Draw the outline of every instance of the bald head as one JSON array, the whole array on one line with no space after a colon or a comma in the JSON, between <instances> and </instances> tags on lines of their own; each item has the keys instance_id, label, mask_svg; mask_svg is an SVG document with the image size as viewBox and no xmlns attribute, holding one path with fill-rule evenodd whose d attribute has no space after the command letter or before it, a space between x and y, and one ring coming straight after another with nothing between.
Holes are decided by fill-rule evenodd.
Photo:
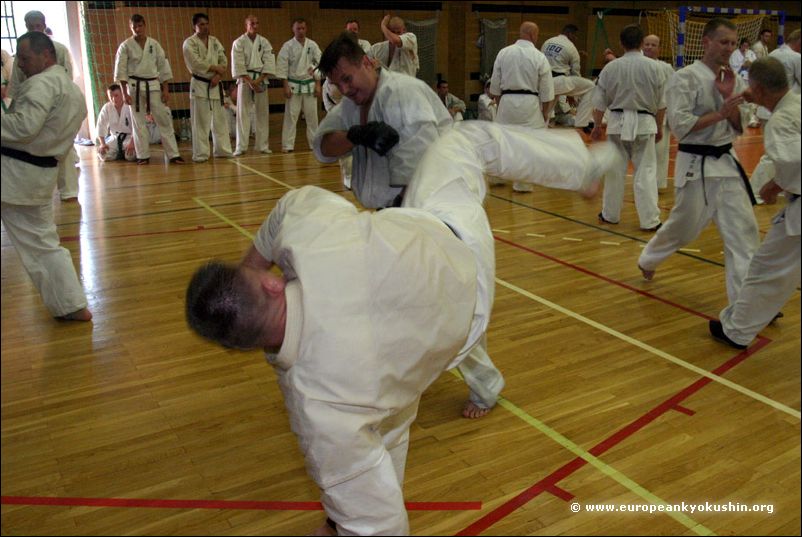
<instances>
[{"instance_id":1,"label":"bald head","mask_svg":"<svg viewBox=\"0 0 802 537\"><path fill-rule=\"evenodd\" d=\"M786 42L790 48L792 48L795 52L800 53L800 46L802 43L802 32L798 29L790 33L788 37Z\"/></svg>"},{"instance_id":2,"label":"bald head","mask_svg":"<svg viewBox=\"0 0 802 537\"><path fill-rule=\"evenodd\" d=\"M660 38L656 35L652 34L647 36L643 38L642 48L643 54L648 57L653 59L657 59L659 55L660 45Z\"/></svg>"},{"instance_id":3,"label":"bald head","mask_svg":"<svg viewBox=\"0 0 802 537\"><path fill-rule=\"evenodd\" d=\"M399 17L395 16L390 18L387 24L388 29L392 32L397 35L401 35L406 32L404 20Z\"/></svg>"},{"instance_id":4,"label":"bald head","mask_svg":"<svg viewBox=\"0 0 802 537\"><path fill-rule=\"evenodd\" d=\"M537 41L539 33L539 29L536 23L530 21L526 21L521 24L520 30L520 38L531 41L534 45Z\"/></svg>"},{"instance_id":5,"label":"bald head","mask_svg":"<svg viewBox=\"0 0 802 537\"><path fill-rule=\"evenodd\" d=\"M24 17L24 21L26 28L29 32L33 31L40 32L44 33L46 29L46 23L45 16L42 12L34 10L26 13Z\"/></svg>"}]
</instances>

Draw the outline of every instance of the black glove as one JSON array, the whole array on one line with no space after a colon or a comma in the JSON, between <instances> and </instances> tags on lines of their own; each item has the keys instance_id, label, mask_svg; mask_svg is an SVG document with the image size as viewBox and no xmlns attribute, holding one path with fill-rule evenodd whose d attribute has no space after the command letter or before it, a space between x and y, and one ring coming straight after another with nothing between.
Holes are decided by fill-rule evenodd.
<instances>
[{"instance_id":1,"label":"black glove","mask_svg":"<svg viewBox=\"0 0 802 537\"><path fill-rule=\"evenodd\" d=\"M355 145L363 145L375 151L381 156L386 155L389 150L397 144L399 140L399 136L396 130L391 126L383 122L374 122L369 122L365 125L355 125L349 128L347 135L347 139Z\"/></svg>"}]
</instances>

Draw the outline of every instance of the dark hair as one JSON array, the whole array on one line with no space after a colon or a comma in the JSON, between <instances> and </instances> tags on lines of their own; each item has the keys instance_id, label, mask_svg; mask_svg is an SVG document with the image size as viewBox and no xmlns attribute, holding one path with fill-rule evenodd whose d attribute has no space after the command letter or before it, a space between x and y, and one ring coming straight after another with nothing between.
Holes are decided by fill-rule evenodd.
<instances>
[{"instance_id":1,"label":"dark hair","mask_svg":"<svg viewBox=\"0 0 802 537\"><path fill-rule=\"evenodd\" d=\"M298 17L294 19L293 20L291 26L293 26L297 23L306 23L306 20L302 17Z\"/></svg>"},{"instance_id":2,"label":"dark hair","mask_svg":"<svg viewBox=\"0 0 802 537\"><path fill-rule=\"evenodd\" d=\"M42 32L32 31L33 32L28 32L19 37L17 41L17 49L23 41L29 41L31 51L39 55L45 52L49 52L54 60L57 58L55 47L51 38Z\"/></svg>"},{"instance_id":3,"label":"dark hair","mask_svg":"<svg viewBox=\"0 0 802 537\"><path fill-rule=\"evenodd\" d=\"M739 41L739 47L743 45L745 43L750 43L750 42L749 38L745 37Z\"/></svg>"},{"instance_id":4,"label":"dark hair","mask_svg":"<svg viewBox=\"0 0 802 537\"><path fill-rule=\"evenodd\" d=\"M346 21L346 27L348 24L355 23L359 26L361 26L358 20L354 18L355 19L350 19Z\"/></svg>"},{"instance_id":5,"label":"dark hair","mask_svg":"<svg viewBox=\"0 0 802 537\"><path fill-rule=\"evenodd\" d=\"M204 13L202 13L198 12L200 13L195 13L192 18L192 23L193 27L197 25L199 20L202 18L207 20L208 23L209 17Z\"/></svg>"},{"instance_id":6,"label":"dark hair","mask_svg":"<svg viewBox=\"0 0 802 537\"><path fill-rule=\"evenodd\" d=\"M775 93L781 92L789 88L788 78L784 66L780 61L772 57L764 57L753 62L749 69L749 80L758 84L770 92Z\"/></svg>"},{"instance_id":7,"label":"dark hair","mask_svg":"<svg viewBox=\"0 0 802 537\"><path fill-rule=\"evenodd\" d=\"M448 84L448 81L445 79L439 79L436 84L436 87L439 88L443 85Z\"/></svg>"},{"instance_id":8,"label":"dark hair","mask_svg":"<svg viewBox=\"0 0 802 537\"><path fill-rule=\"evenodd\" d=\"M768 32L769 33L773 33L773 31L769 28L765 28L761 30L760 35L762 35Z\"/></svg>"},{"instance_id":9,"label":"dark hair","mask_svg":"<svg viewBox=\"0 0 802 537\"><path fill-rule=\"evenodd\" d=\"M643 32L640 26L635 24L624 26L620 34L620 40L623 47L627 50L631 50L639 48L641 46L643 39Z\"/></svg>"},{"instance_id":10,"label":"dark hair","mask_svg":"<svg viewBox=\"0 0 802 537\"><path fill-rule=\"evenodd\" d=\"M561 33L565 35L569 35L580 32L579 31L579 29L576 25L572 24L568 24L563 27Z\"/></svg>"},{"instance_id":11,"label":"dark hair","mask_svg":"<svg viewBox=\"0 0 802 537\"><path fill-rule=\"evenodd\" d=\"M197 270L190 281L186 295L186 316L189 326L200 335L226 347L246 350L262 347L264 328L262 322L263 307L236 266L217 262L209 262Z\"/></svg>"},{"instance_id":12,"label":"dark hair","mask_svg":"<svg viewBox=\"0 0 802 537\"><path fill-rule=\"evenodd\" d=\"M355 65L360 63L365 55L364 51L357 41L355 34L347 31L342 33L327 46L323 53L318 67L323 75L328 76L337 66L341 58L345 58L350 63Z\"/></svg>"},{"instance_id":13,"label":"dark hair","mask_svg":"<svg viewBox=\"0 0 802 537\"><path fill-rule=\"evenodd\" d=\"M133 24L141 23L145 23L145 17L140 14L133 14L130 18L130 23Z\"/></svg>"},{"instance_id":14,"label":"dark hair","mask_svg":"<svg viewBox=\"0 0 802 537\"><path fill-rule=\"evenodd\" d=\"M721 18L714 18L707 22L703 30L703 37L710 37L717 31L719 27L723 26L730 30L738 31L736 25L731 21L727 19Z\"/></svg>"},{"instance_id":15,"label":"dark hair","mask_svg":"<svg viewBox=\"0 0 802 537\"><path fill-rule=\"evenodd\" d=\"M114 91L121 90L121 86L118 84L116 83L112 83L114 84L109 85L107 89L108 92L112 92Z\"/></svg>"}]
</instances>

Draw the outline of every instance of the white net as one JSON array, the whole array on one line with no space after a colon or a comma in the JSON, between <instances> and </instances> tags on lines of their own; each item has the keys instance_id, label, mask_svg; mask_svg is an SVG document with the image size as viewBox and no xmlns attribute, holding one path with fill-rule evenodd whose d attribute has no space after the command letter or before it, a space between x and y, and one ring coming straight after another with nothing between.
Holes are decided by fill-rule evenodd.
<instances>
[{"instance_id":1,"label":"white net","mask_svg":"<svg viewBox=\"0 0 802 537\"><path fill-rule=\"evenodd\" d=\"M420 21L406 20L405 25L407 30L415 34L418 42L418 54L420 66L417 77L432 86L437 80L436 73L437 53L436 48L438 24L438 17Z\"/></svg>"},{"instance_id":2,"label":"white net","mask_svg":"<svg viewBox=\"0 0 802 537\"><path fill-rule=\"evenodd\" d=\"M507 18L495 20L485 19L480 19L480 36L478 45L481 49L480 64L480 80L484 81L491 77L494 64L498 52L507 45Z\"/></svg>"},{"instance_id":3,"label":"white net","mask_svg":"<svg viewBox=\"0 0 802 537\"><path fill-rule=\"evenodd\" d=\"M666 9L658 11L646 11L647 17L648 33L657 35L660 39L661 45L661 59L677 67L677 57L682 55L682 65L688 65L703 56L702 35L705 24L711 19L717 17L727 18L735 24L737 29L738 39L745 38L754 43L763 28L771 29L776 37L778 30L778 17L762 14L746 14L730 15L722 13L699 13L689 10L684 30L684 49L680 50L680 37L681 31L678 11Z\"/></svg>"}]
</instances>

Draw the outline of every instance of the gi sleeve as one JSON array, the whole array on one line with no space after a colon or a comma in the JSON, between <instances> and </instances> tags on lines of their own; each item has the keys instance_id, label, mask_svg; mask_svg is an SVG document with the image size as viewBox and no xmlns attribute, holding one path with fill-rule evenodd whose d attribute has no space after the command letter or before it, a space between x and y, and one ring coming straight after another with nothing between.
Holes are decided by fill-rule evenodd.
<instances>
[{"instance_id":1,"label":"gi sleeve","mask_svg":"<svg viewBox=\"0 0 802 537\"><path fill-rule=\"evenodd\" d=\"M390 185L395 187L407 185L411 179L422 155L439 137L440 128L452 123L450 116L432 90L426 86L413 88L404 88L404 94L396 87L389 92L387 99L382 104L384 121L397 129L401 141L388 153L390 176ZM425 94L424 90L428 90L432 95ZM438 116L438 111L442 111L442 116ZM415 92L420 97L413 97Z\"/></svg>"},{"instance_id":2,"label":"gi sleeve","mask_svg":"<svg viewBox=\"0 0 802 537\"><path fill-rule=\"evenodd\" d=\"M44 126L56 96L53 89L47 83L40 83L32 78L25 81L26 86L22 92L17 95L10 111L2 115L2 128L0 134L0 139L5 143L11 143L19 145L33 142L37 137Z\"/></svg>"},{"instance_id":3,"label":"gi sleeve","mask_svg":"<svg viewBox=\"0 0 802 537\"><path fill-rule=\"evenodd\" d=\"M676 139L681 140L691 131L698 121L700 116L695 113L695 104L698 98L699 89L697 84L693 84L694 78L680 71L676 73L670 80L665 90L667 112L669 127Z\"/></svg>"},{"instance_id":4,"label":"gi sleeve","mask_svg":"<svg viewBox=\"0 0 802 537\"><path fill-rule=\"evenodd\" d=\"M127 83L128 79L128 57L125 42L123 42L118 48L115 56L114 75L114 80Z\"/></svg>"}]
</instances>

